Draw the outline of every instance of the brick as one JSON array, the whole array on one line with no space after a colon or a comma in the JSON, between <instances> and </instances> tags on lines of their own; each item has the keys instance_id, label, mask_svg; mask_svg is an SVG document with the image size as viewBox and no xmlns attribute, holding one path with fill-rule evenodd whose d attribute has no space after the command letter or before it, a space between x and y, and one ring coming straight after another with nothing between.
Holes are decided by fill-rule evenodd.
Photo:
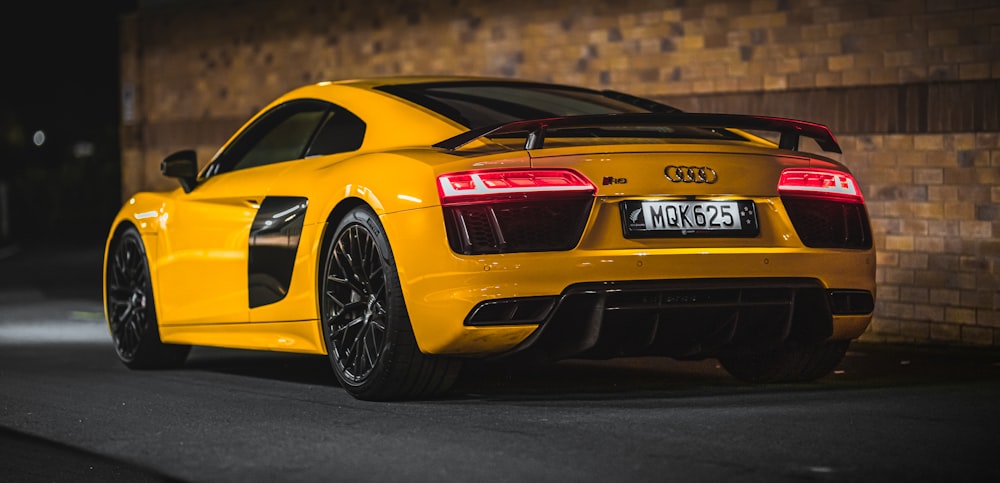
<instances>
[{"instance_id":1,"label":"brick","mask_svg":"<svg viewBox=\"0 0 1000 483\"><path fill-rule=\"evenodd\" d=\"M940 151L926 151L915 150L911 151L898 151L891 153L887 153L887 155L895 155L896 163L901 166L912 167L924 167L937 165L944 166L950 166L954 165L954 161L953 157L948 157L939 161L936 159L939 155Z\"/></svg>"},{"instance_id":2,"label":"brick","mask_svg":"<svg viewBox=\"0 0 1000 483\"><path fill-rule=\"evenodd\" d=\"M896 184L902 184L907 185L913 183L914 170L909 168L874 167L866 169L866 178L871 179L877 179L883 183Z\"/></svg>"},{"instance_id":3,"label":"brick","mask_svg":"<svg viewBox=\"0 0 1000 483\"><path fill-rule=\"evenodd\" d=\"M915 136L911 135L891 134L885 136L885 148L892 150L912 150L915 148L914 141Z\"/></svg>"},{"instance_id":4,"label":"brick","mask_svg":"<svg viewBox=\"0 0 1000 483\"><path fill-rule=\"evenodd\" d=\"M931 324L927 322L921 322L903 319L900 323L900 329L899 331L900 335L917 340L928 340L930 336L930 330Z\"/></svg>"},{"instance_id":5,"label":"brick","mask_svg":"<svg viewBox=\"0 0 1000 483\"><path fill-rule=\"evenodd\" d=\"M959 307L949 307L951 306L945 308L945 321L953 323L972 325L976 323L976 310L974 309Z\"/></svg>"},{"instance_id":6,"label":"brick","mask_svg":"<svg viewBox=\"0 0 1000 483\"><path fill-rule=\"evenodd\" d=\"M1000 221L1000 205L994 204L976 204L975 209L976 214L975 217L977 221L986 221L991 222L996 221Z\"/></svg>"},{"instance_id":7,"label":"brick","mask_svg":"<svg viewBox=\"0 0 1000 483\"><path fill-rule=\"evenodd\" d=\"M947 212L944 204L926 202L928 203L922 203L914 202L909 204L912 208L911 213L915 216L922 218L933 219L941 219L946 217L943 215Z\"/></svg>"},{"instance_id":8,"label":"brick","mask_svg":"<svg viewBox=\"0 0 1000 483\"><path fill-rule=\"evenodd\" d=\"M1000 331L994 331L993 329L980 327L968 326L961 326L961 342L964 344L974 346L981 346L1000 345L1000 340L994 341L994 332L1000 333Z\"/></svg>"},{"instance_id":9,"label":"brick","mask_svg":"<svg viewBox=\"0 0 1000 483\"><path fill-rule=\"evenodd\" d=\"M889 235L885 237L886 245L886 249L898 251L913 251L914 247L914 236L896 235Z\"/></svg>"},{"instance_id":10,"label":"brick","mask_svg":"<svg viewBox=\"0 0 1000 483\"><path fill-rule=\"evenodd\" d=\"M963 200L955 202L946 202L942 205L944 214L947 214L946 218L957 221L959 221L959 234L961 235L963 232L962 222L971 221L975 220L975 204ZM972 227L968 226L964 229L968 232L971 232ZM958 196L961 198L961 194Z\"/></svg>"},{"instance_id":11,"label":"brick","mask_svg":"<svg viewBox=\"0 0 1000 483\"><path fill-rule=\"evenodd\" d=\"M992 273L1000 275L1000 239L993 238L995 239L980 241L977 245L976 253L980 256L987 257L990 261L989 266ZM1000 287L1000 278L996 279L994 285L995 286ZM997 291L998 295L1000 295L1000 290Z\"/></svg>"},{"instance_id":12,"label":"brick","mask_svg":"<svg viewBox=\"0 0 1000 483\"><path fill-rule=\"evenodd\" d=\"M887 67L908 67L913 65L914 61L913 51L906 50L904 51L884 52L883 57L883 64Z\"/></svg>"},{"instance_id":13,"label":"brick","mask_svg":"<svg viewBox=\"0 0 1000 483\"><path fill-rule=\"evenodd\" d=\"M952 273L950 277L954 280L949 286L965 290L974 290L979 288L979 284L976 280L976 273L965 273L959 272L957 273Z\"/></svg>"},{"instance_id":14,"label":"brick","mask_svg":"<svg viewBox=\"0 0 1000 483\"><path fill-rule=\"evenodd\" d=\"M900 297L900 287L892 285L883 285L878 288L877 299L884 302L891 301L898 301Z\"/></svg>"},{"instance_id":15,"label":"brick","mask_svg":"<svg viewBox=\"0 0 1000 483\"><path fill-rule=\"evenodd\" d=\"M929 291L929 301L940 306L956 306L960 304L961 290L942 288L931 288Z\"/></svg>"},{"instance_id":16,"label":"brick","mask_svg":"<svg viewBox=\"0 0 1000 483\"><path fill-rule=\"evenodd\" d=\"M927 302L929 295L929 289L920 287L901 287L899 301L902 302L909 302L916 303Z\"/></svg>"},{"instance_id":17,"label":"brick","mask_svg":"<svg viewBox=\"0 0 1000 483\"><path fill-rule=\"evenodd\" d=\"M783 75L764 75L764 90L783 90L787 89L788 85L788 81L787 76Z\"/></svg>"},{"instance_id":18,"label":"brick","mask_svg":"<svg viewBox=\"0 0 1000 483\"><path fill-rule=\"evenodd\" d=\"M903 233L910 235L914 235L916 241L916 237L925 236L929 234L929 225L930 221L919 219L906 219L901 221L901 228Z\"/></svg>"},{"instance_id":19,"label":"brick","mask_svg":"<svg viewBox=\"0 0 1000 483\"><path fill-rule=\"evenodd\" d=\"M975 134L975 148L1000 148L1000 133L994 132L981 132Z\"/></svg>"},{"instance_id":20,"label":"brick","mask_svg":"<svg viewBox=\"0 0 1000 483\"><path fill-rule=\"evenodd\" d=\"M980 290L965 290L961 291L961 305L965 307L970 307L980 309L993 309L993 299L994 293L991 291L979 289Z\"/></svg>"},{"instance_id":21,"label":"brick","mask_svg":"<svg viewBox=\"0 0 1000 483\"><path fill-rule=\"evenodd\" d=\"M926 237L915 237L915 251L930 253L943 253L948 252L947 238L943 237L928 236Z\"/></svg>"},{"instance_id":22,"label":"brick","mask_svg":"<svg viewBox=\"0 0 1000 483\"><path fill-rule=\"evenodd\" d=\"M870 331L876 334L900 334L900 321L897 319L882 317L881 316L873 318L870 328Z\"/></svg>"},{"instance_id":23,"label":"brick","mask_svg":"<svg viewBox=\"0 0 1000 483\"><path fill-rule=\"evenodd\" d=\"M929 70L927 66L909 66L911 67L899 68L899 83L914 83L926 80L929 76Z\"/></svg>"},{"instance_id":24,"label":"brick","mask_svg":"<svg viewBox=\"0 0 1000 483\"><path fill-rule=\"evenodd\" d=\"M975 204L988 203L991 196L989 182L985 184L972 184L960 187L958 194L958 200L972 205L972 211L974 211Z\"/></svg>"},{"instance_id":25,"label":"brick","mask_svg":"<svg viewBox=\"0 0 1000 483\"><path fill-rule=\"evenodd\" d=\"M932 236L945 237L949 237L958 236L960 232L960 225L958 220L930 220L928 223L928 234Z\"/></svg>"},{"instance_id":26,"label":"brick","mask_svg":"<svg viewBox=\"0 0 1000 483\"><path fill-rule=\"evenodd\" d=\"M976 321L977 325L995 328L1000 328L1000 312L995 308L983 308L976 311Z\"/></svg>"},{"instance_id":27,"label":"brick","mask_svg":"<svg viewBox=\"0 0 1000 483\"><path fill-rule=\"evenodd\" d=\"M980 221L962 221L960 224L960 235L965 238L991 238L993 233L992 228L992 223Z\"/></svg>"},{"instance_id":28,"label":"brick","mask_svg":"<svg viewBox=\"0 0 1000 483\"><path fill-rule=\"evenodd\" d=\"M973 150L976 146L976 135L972 133L950 133L943 136L946 149L953 150Z\"/></svg>"},{"instance_id":29,"label":"brick","mask_svg":"<svg viewBox=\"0 0 1000 483\"><path fill-rule=\"evenodd\" d=\"M944 320L944 308L941 306L916 303L914 306L914 319L933 323L936 322L940 322Z\"/></svg>"},{"instance_id":30,"label":"brick","mask_svg":"<svg viewBox=\"0 0 1000 483\"><path fill-rule=\"evenodd\" d=\"M935 202L953 202L959 200L959 188L956 186L950 185L952 186L928 186L928 201Z\"/></svg>"},{"instance_id":31,"label":"brick","mask_svg":"<svg viewBox=\"0 0 1000 483\"><path fill-rule=\"evenodd\" d=\"M854 69L846 70L842 74L843 84L848 86L851 85L860 85L874 83L872 82L871 73L868 69L862 68L858 68Z\"/></svg>"},{"instance_id":32,"label":"brick","mask_svg":"<svg viewBox=\"0 0 1000 483\"><path fill-rule=\"evenodd\" d=\"M951 254L939 254L928 254L927 261L927 268L932 270L951 271L959 265L959 256Z\"/></svg>"},{"instance_id":33,"label":"brick","mask_svg":"<svg viewBox=\"0 0 1000 483\"><path fill-rule=\"evenodd\" d=\"M956 47L945 47L943 50L943 58L944 62L951 65L957 69L960 75L961 69L961 65L971 63L976 61L978 57L977 51L974 47L964 46L960 46Z\"/></svg>"},{"instance_id":34,"label":"brick","mask_svg":"<svg viewBox=\"0 0 1000 483\"><path fill-rule=\"evenodd\" d=\"M925 134L914 136L914 149L926 151L935 150L940 150L944 149L944 135L938 134Z\"/></svg>"},{"instance_id":35,"label":"brick","mask_svg":"<svg viewBox=\"0 0 1000 483\"><path fill-rule=\"evenodd\" d=\"M915 168L913 171L914 183L921 184L942 184L944 177L942 168Z\"/></svg>"},{"instance_id":36,"label":"brick","mask_svg":"<svg viewBox=\"0 0 1000 483\"><path fill-rule=\"evenodd\" d=\"M876 256L877 258L877 263L879 267L898 267L899 265L900 254L898 252L882 250L877 252Z\"/></svg>"},{"instance_id":37,"label":"brick","mask_svg":"<svg viewBox=\"0 0 1000 483\"><path fill-rule=\"evenodd\" d=\"M816 87L838 87L843 84L840 72L816 72Z\"/></svg>"},{"instance_id":38,"label":"brick","mask_svg":"<svg viewBox=\"0 0 1000 483\"><path fill-rule=\"evenodd\" d=\"M932 47L949 46L958 45L959 41L959 33L957 29L941 29L937 30L931 30L928 34L928 45Z\"/></svg>"},{"instance_id":39,"label":"brick","mask_svg":"<svg viewBox=\"0 0 1000 483\"><path fill-rule=\"evenodd\" d=\"M1000 167L978 167L973 169L974 176L976 184L988 185L992 185L1000 183Z\"/></svg>"},{"instance_id":40,"label":"brick","mask_svg":"<svg viewBox=\"0 0 1000 483\"><path fill-rule=\"evenodd\" d=\"M900 69L896 68L871 68L867 71L869 72L870 83L876 85L895 84L901 82L902 75Z\"/></svg>"},{"instance_id":41,"label":"brick","mask_svg":"<svg viewBox=\"0 0 1000 483\"><path fill-rule=\"evenodd\" d=\"M892 284L906 285L910 285L914 283L915 271L910 269L886 268L882 272L885 278L885 282Z\"/></svg>"},{"instance_id":42,"label":"brick","mask_svg":"<svg viewBox=\"0 0 1000 483\"><path fill-rule=\"evenodd\" d=\"M854 68L854 55L836 55L828 58L827 69L832 72L840 72Z\"/></svg>"},{"instance_id":43,"label":"brick","mask_svg":"<svg viewBox=\"0 0 1000 483\"><path fill-rule=\"evenodd\" d=\"M900 255L900 261L899 265L901 268L922 269L928 268L928 255L925 253L904 253ZM922 296L926 299L926 293Z\"/></svg>"},{"instance_id":44,"label":"brick","mask_svg":"<svg viewBox=\"0 0 1000 483\"><path fill-rule=\"evenodd\" d=\"M954 324L944 324L938 323L930 325L930 339L934 341L951 342L956 342L961 340L962 333L961 330L962 326Z\"/></svg>"},{"instance_id":45,"label":"brick","mask_svg":"<svg viewBox=\"0 0 1000 483\"><path fill-rule=\"evenodd\" d=\"M912 280L905 282L899 282L910 285L924 287L941 287L943 286L950 287L949 282L955 278L955 275L950 272L946 272L930 270L914 270Z\"/></svg>"}]
</instances>

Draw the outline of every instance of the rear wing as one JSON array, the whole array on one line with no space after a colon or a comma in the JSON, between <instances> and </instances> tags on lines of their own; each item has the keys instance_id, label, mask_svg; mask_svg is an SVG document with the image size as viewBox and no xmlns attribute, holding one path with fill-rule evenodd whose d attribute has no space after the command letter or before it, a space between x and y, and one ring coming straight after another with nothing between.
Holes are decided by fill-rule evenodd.
<instances>
[{"instance_id":1,"label":"rear wing","mask_svg":"<svg viewBox=\"0 0 1000 483\"><path fill-rule=\"evenodd\" d=\"M716 130L740 129L772 132L780 134L778 145L779 149L798 150L800 137L812 138L826 152L842 153L841 148L826 125L785 118L732 114L690 113L670 112L666 113L637 113L575 116L519 121L473 129L435 144L433 147L454 151L480 138L498 137L518 133L526 133L525 150L542 149L548 131L576 128L680 127Z\"/></svg>"}]
</instances>

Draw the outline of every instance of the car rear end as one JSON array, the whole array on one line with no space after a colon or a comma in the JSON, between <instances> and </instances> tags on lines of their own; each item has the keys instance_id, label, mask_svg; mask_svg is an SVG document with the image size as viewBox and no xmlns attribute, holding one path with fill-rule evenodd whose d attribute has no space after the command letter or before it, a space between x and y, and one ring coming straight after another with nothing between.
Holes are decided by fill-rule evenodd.
<instances>
[{"instance_id":1,"label":"car rear end","mask_svg":"<svg viewBox=\"0 0 1000 483\"><path fill-rule=\"evenodd\" d=\"M652 355L686 358L719 357L728 369L746 379L789 380L825 374L840 360L847 342L861 335L871 321L875 292L875 254L864 200L856 180L842 164L826 157L797 151L799 134L815 137L823 149L837 150L833 137L821 125L746 116L629 115L567 120L568 131L556 133L560 120L509 123L508 129L481 128L436 145L466 162L468 169L454 170L455 162L438 172L440 210L418 210L396 227L422 227L429 240L439 236L448 242L399 248L397 258L407 260L407 306L421 350L432 353L477 356L528 356L547 360ZM773 144L737 129L756 125L779 128L781 139ZM501 147L482 158L468 142ZM631 129L633 120L643 124L639 131L613 134L619 123ZM502 163L504 148L516 162ZM669 128L649 127L662 120ZM592 120L601 126L580 128ZM509 134L526 130L523 139ZM800 369L773 371L794 365Z\"/></svg>"}]
</instances>

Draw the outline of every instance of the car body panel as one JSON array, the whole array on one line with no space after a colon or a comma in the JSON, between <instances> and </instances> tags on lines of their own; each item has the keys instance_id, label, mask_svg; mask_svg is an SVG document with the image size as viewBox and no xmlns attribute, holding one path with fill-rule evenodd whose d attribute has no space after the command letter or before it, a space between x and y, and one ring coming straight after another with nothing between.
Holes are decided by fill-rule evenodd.
<instances>
[{"instance_id":1,"label":"car body panel","mask_svg":"<svg viewBox=\"0 0 1000 483\"><path fill-rule=\"evenodd\" d=\"M329 101L356 114L368 127L359 150L278 163L201 177L195 190L137 194L123 206L112 226L112 235L127 223L139 228L148 255L161 339L170 343L315 353L326 353L320 328L319 289L325 242L344 207L365 205L377 213L390 242L406 307L419 350L428 354L491 356L514 350L536 331L540 324L470 326L464 322L476 305L486 301L539 296L558 297L574 284L628 281L809 278L825 289L850 289L875 293L875 248L853 249L810 248L802 244L776 186L782 170L791 167L816 167L848 172L840 162L822 156L777 149L774 143L755 136L739 141L678 140L656 143L580 141L570 146L553 137L543 150L527 150L509 139L479 140L454 153L430 146L467 130L466 126L374 88L382 84L445 81L447 77L362 80L304 86L276 99L243 126L227 145L265 112L288 101L305 98ZM583 174L597 187L580 241L571 250L468 255L456 253L449 244L437 181L441 174L503 168L569 168ZM755 206L761 233L753 237L626 238L619 204L626 200L750 200ZM307 204L286 249L294 253L289 278L277 286L287 291L259 306L250 306L250 234L262 203L295 199ZM664 176L666 166L708 167L718 173L717 183L673 183ZM833 314L833 339L858 338L872 319L870 314Z\"/></svg>"}]
</instances>

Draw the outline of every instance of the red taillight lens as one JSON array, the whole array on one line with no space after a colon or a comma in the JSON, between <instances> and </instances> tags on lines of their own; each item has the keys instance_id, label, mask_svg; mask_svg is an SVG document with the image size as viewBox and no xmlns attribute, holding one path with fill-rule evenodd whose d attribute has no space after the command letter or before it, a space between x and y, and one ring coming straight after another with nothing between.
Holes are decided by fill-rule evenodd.
<instances>
[{"instance_id":1,"label":"red taillight lens","mask_svg":"<svg viewBox=\"0 0 1000 483\"><path fill-rule=\"evenodd\" d=\"M438 187L442 205L500 200L536 198L548 196L575 195L591 195L596 192L596 187L586 178L575 170L561 169L521 169L515 170L473 171L444 174L438 177Z\"/></svg>"},{"instance_id":2,"label":"red taillight lens","mask_svg":"<svg viewBox=\"0 0 1000 483\"><path fill-rule=\"evenodd\" d=\"M814 197L846 202L863 203L863 196L853 176L846 172L822 169L813 169L791 168L783 171L779 179L778 190L781 195L803 196Z\"/></svg>"},{"instance_id":3,"label":"red taillight lens","mask_svg":"<svg viewBox=\"0 0 1000 483\"><path fill-rule=\"evenodd\" d=\"M783 205L800 239L806 247L821 248L867 249L872 246L871 229L862 195L855 179L849 173L835 170L808 168L789 168L782 172L778 186Z\"/></svg>"},{"instance_id":4,"label":"red taillight lens","mask_svg":"<svg viewBox=\"0 0 1000 483\"><path fill-rule=\"evenodd\" d=\"M593 204L597 188L579 172L569 169L528 169L520 168L449 173L438 176L438 187L449 245L457 253L470 255L569 250L576 246L581 237Z\"/></svg>"}]
</instances>

